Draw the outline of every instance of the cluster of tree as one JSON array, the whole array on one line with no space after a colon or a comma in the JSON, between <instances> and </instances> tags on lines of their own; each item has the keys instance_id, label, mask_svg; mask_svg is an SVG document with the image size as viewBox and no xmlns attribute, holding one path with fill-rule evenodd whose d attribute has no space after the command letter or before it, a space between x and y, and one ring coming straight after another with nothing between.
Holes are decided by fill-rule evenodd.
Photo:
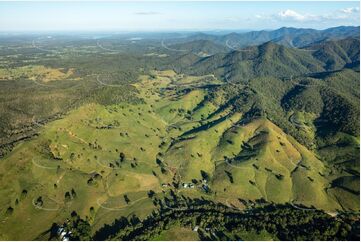
<instances>
[{"instance_id":1,"label":"cluster of tree","mask_svg":"<svg viewBox=\"0 0 361 242\"><path fill-rule=\"evenodd\" d=\"M288 204L280 205L263 203L255 208L242 211L203 199L192 199L172 193L171 197L161 200L154 197L153 200L158 209L152 212L147 218L142 221L134 215L131 219L123 217L114 221L111 225L106 225L96 232L93 239L98 240L150 240L165 230L176 224L187 227L199 226L201 228L207 228L214 233L200 233L200 238L208 240L226 240L243 239L239 234L252 233L261 233L263 230L281 240L359 240L359 216L354 214L341 214L336 217L332 217L320 210L303 210L295 208Z\"/></svg>"},{"instance_id":2,"label":"cluster of tree","mask_svg":"<svg viewBox=\"0 0 361 242\"><path fill-rule=\"evenodd\" d=\"M27 193L28 193L26 189L23 189L20 195L20 198L16 198L14 203L16 207L19 203L21 203L19 202L27 197ZM15 207L11 206L10 206L6 209L5 214L9 216L9 215L13 214L13 213L15 209ZM38 206L42 206L42 199L40 196L36 202L35 200L35 204ZM40 205L39 198L41 202L41 203Z\"/></svg>"},{"instance_id":3,"label":"cluster of tree","mask_svg":"<svg viewBox=\"0 0 361 242\"><path fill-rule=\"evenodd\" d=\"M98 180L99 182L102 178L102 176L98 173L94 173L96 174L92 174L90 178L87 180L87 184L90 185L94 185L98 183Z\"/></svg>"},{"instance_id":4,"label":"cluster of tree","mask_svg":"<svg viewBox=\"0 0 361 242\"><path fill-rule=\"evenodd\" d=\"M66 232L69 240L75 241L84 240L91 240L91 227L88 221L86 220L81 219L79 215L74 211L73 211L68 219L62 224L58 224L54 223L50 229L50 236L49 240L59 240L59 228L62 228L64 232L65 230Z\"/></svg>"},{"instance_id":5,"label":"cluster of tree","mask_svg":"<svg viewBox=\"0 0 361 242\"><path fill-rule=\"evenodd\" d=\"M70 192L69 191L65 192L64 196L65 202L67 202L71 201L71 200L76 198L77 196L77 194L73 188L72 188Z\"/></svg>"},{"instance_id":6,"label":"cluster of tree","mask_svg":"<svg viewBox=\"0 0 361 242\"><path fill-rule=\"evenodd\" d=\"M161 159L157 158L156 157L156 162L157 164L160 168L162 174L166 174L167 172L167 168L163 161ZM153 175L157 176L155 172L153 170Z\"/></svg>"},{"instance_id":7,"label":"cluster of tree","mask_svg":"<svg viewBox=\"0 0 361 242\"><path fill-rule=\"evenodd\" d=\"M119 159L116 160L112 162L109 162L109 167L112 168L116 168L114 167L120 168L122 163L126 160L125 155L123 152L120 152L119 155ZM131 163L131 165L133 168L138 164L134 163L136 164ZM136 158L133 158L134 161L136 161Z\"/></svg>"}]
</instances>

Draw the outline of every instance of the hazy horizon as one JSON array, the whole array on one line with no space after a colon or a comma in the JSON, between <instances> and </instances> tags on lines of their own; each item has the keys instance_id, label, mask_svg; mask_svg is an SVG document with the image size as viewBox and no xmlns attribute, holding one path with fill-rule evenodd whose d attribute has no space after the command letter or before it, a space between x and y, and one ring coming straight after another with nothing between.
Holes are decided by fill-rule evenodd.
<instances>
[{"instance_id":1,"label":"hazy horizon","mask_svg":"<svg viewBox=\"0 0 361 242\"><path fill-rule=\"evenodd\" d=\"M145 35L158 34L188 34L201 33L215 35L221 35L233 33L245 33L255 31L274 31L280 29L285 28L306 29L323 30L341 27L351 27L360 28L360 25L339 25L335 26L330 27L317 29L318 28L307 28L288 26L283 26L278 28L262 29L223 29L205 30L199 29L201 30L174 30L170 29L166 30L148 30L150 31L142 30L131 30L127 31L115 30L68 30L70 31L64 30L38 30L10 31L12 30L6 31L1 31L0 29L0 34L5 35L12 35L27 34L31 35L42 34L59 34L70 35L77 34L82 35L82 34L86 35L93 34L110 34L115 35L120 34L118 35L137 34Z\"/></svg>"},{"instance_id":2,"label":"hazy horizon","mask_svg":"<svg viewBox=\"0 0 361 242\"><path fill-rule=\"evenodd\" d=\"M359 26L359 2L306 2L260 2L136 2L92 2L0 2L0 32L72 32L76 31L93 32L165 32L174 31L178 32L213 31L221 30L230 31L242 31L278 29L283 26L301 28L324 29L337 26Z\"/></svg>"}]
</instances>

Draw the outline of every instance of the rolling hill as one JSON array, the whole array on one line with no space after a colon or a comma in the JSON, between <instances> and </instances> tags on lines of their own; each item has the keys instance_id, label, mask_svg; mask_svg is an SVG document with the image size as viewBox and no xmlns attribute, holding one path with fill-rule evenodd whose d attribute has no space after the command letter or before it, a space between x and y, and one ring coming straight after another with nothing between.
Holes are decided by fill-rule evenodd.
<instances>
[{"instance_id":1,"label":"rolling hill","mask_svg":"<svg viewBox=\"0 0 361 242\"><path fill-rule=\"evenodd\" d=\"M1 106L0 111L0 215L0 240L36 240L59 239L57 232L60 227L73 232L76 239L167 239L171 238L243 240L248 239L308 239L310 229L314 239L355 239L359 217L360 186L359 121L360 110L359 27L339 27L325 30L286 28L270 31L257 31L224 35L197 34L182 38L182 34L143 34L150 39L128 40L129 34L101 38L101 44L91 39L61 37L57 46L55 37L51 52L25 45L11 46L0 57L4 64L0 71L3 77L0 81ZM67 74L55 79L50 78L51 70ZM62 51L60 56L53 50Z\"/></svg>"}]
</instances>

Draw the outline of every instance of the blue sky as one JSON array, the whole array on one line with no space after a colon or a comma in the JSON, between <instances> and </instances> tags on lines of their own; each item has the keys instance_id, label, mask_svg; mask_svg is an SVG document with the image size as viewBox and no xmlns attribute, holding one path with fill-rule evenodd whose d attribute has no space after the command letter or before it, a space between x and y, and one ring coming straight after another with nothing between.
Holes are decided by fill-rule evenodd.
<instances>
[{"instance_id":1,"label":"blue sky","mask_svg":"<svg viewBox=\"0 0 361 242\"><path fill-rule=\"evenodd\" d=\"M285 26L323 29L330 27L342 25L359 25L359 2L334 2L285 2L176 2L113 2L95 1L89 2L83 1L81 2L0 2L0 31L74 31L78 30L93 31L152 31L185 30L248 29L246 30L273 29Z\"/></svg>"}]
</instances>

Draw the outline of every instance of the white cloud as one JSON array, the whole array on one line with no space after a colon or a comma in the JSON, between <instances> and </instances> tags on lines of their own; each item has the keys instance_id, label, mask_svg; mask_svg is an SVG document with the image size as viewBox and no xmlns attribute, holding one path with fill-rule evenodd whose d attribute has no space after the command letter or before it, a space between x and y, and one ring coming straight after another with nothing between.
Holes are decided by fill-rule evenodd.
<instances>
[{"instance_id":1,"label":"white cloud","mask_svg":"<svg viewBox=\"0 0 361 242\"><path fill-rule=\"evenodd\" d=\"M359 12L359 8L357 7L348 7L350 8L346 8L339 10L342 12L346 14L350 14L357 13Z\"/></svg>"},{"instance_id":2,"label":"white cloud","mask_svg":"<svg viewBox=\"0 0 361 242\"><path fill-rule=\"evenodd\" d=\"M289 9L287 9L287 10L279 12L278 15L279 18L283 20L303 21L307 20L310 17L306 15L303 15L293 10Z\"/></svg>"},{"instance_id":3,"label":"white cloud","mask_svg":"<svg viewBox=\"0 0 361 242\"><path fill-rule=\"evenodd\" d=\"M280 21L299 22L306 22L325 21L350 20L359 19L359 8L357 7L349 7L351 8L346 8L337 10L331 13L326 14L322 14L314 15L316 14L303 13L297 12L291 9L289 9L285 10L273 15L273 18Z\"/></svg>"}]
</instances>

